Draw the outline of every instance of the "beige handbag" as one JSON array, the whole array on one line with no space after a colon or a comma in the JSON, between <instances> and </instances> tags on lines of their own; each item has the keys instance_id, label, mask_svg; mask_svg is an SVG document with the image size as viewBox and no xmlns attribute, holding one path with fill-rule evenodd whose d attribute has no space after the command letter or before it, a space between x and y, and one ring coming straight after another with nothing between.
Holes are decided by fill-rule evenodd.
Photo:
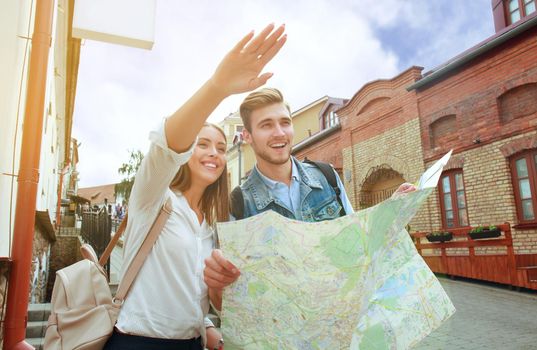
<instances>
[{"instance_id":1,"label":"beige handbag","mask_svg":"<svg viewBox=\"0 0 537 350\"><path fill-rule=\"evenodd\" d=\"M127 216L123 221L99 261L92 247L85 244L80 248L84 259L57 272L51 300L52 308L45 336L44 349L49 350L101 350L113 332L120 308L138 272L157 239L171 212L171 201L169 198L160 211L149 232L121 281L115 297L112 296L103 266L107 261L113 249L126 226Z\"/></svg>"}]
</instances>

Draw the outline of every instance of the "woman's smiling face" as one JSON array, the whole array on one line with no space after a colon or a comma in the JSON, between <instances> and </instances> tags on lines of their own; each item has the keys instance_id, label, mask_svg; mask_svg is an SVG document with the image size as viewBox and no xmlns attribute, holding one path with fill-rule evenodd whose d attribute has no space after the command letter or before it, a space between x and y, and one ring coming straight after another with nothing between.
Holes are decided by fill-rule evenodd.
<instances>
[{"instance_id":1,"label":"woman's smiling face","mask_svg":"<svg viewBox=\"0 0 537 350\"><path fill-rule=\"evenodd\" d=\"M198 185L208 186L215 182L221 175L226 165L226 148L227 146L225 137L221 131L215 127L205 125L200 131L198 135L198 140L192 156L188 162L192 175L192 182Z\"/></svg>"}]
</instances>

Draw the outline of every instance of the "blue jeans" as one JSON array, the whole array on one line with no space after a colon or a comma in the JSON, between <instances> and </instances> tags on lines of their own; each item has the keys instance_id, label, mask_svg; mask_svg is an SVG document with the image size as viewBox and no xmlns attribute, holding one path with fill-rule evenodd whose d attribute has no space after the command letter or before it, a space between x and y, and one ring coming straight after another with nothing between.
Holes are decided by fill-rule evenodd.
<instances>
[{"instance_id":1,"label":"blue jeans","mask_svg":"<svg viewBox=\"0 0 537 350\"><path fill-rule=\"evenodd\" d=\"M201 337L189 339L165 339L148 337L121 333L114 329L114 332L105 345L103 350L142 350L146 349L157 350L203 350L202 340Z\"/></svg>"}]
</instances>

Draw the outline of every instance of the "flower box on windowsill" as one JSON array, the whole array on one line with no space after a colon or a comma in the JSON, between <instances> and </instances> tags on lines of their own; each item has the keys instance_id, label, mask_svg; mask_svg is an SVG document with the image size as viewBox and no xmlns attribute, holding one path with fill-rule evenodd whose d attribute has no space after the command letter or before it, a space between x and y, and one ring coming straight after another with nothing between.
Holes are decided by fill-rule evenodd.
<instances>
[{"instance_id":1,"label":"flower box on windowsill","mask_svg":"<svg viewBox=\"0 0 537 350\"><path fill-rule=\"evenodd\" d=\"M450 232L434 232L427 235L426 236L427 240L430 242L440 242L442 243L447 241L451 241L453 238L453 234Z\"/></svg>"},{"instance_id":2,"label":"flower box on windowsill","mask_svg":"<svg viewBox=\"0 0 537 350\"><path fill-rule=\"evenodd\" d=\"M479 227L469 232L469 236L473 239L480 239L493 238L500 237L501 235L501 230L495 227L493 228L482 228Z\"/></svg>"}]
</instances>

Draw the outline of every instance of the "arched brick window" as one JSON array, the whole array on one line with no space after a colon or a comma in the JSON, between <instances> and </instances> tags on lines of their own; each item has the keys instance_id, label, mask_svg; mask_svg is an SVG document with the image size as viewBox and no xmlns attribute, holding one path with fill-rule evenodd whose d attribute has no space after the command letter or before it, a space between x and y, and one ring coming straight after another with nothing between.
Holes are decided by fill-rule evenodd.
<instances>
[{"instance_id":1,"label":"arched brick window","mask_svg":"<svg viewBox=\"0 0 537 350\"><path fill-rule=\"evenodd\" d=\"M430 124L430 138L431 148L445 145L449 143L458 139L458 136L456 124L456 115L452 114L441 117Z\"/></svg>"},{"instance_id":2,"label":"arched brick window","mask_svg":"<svg viewBox=\"0 0 537 350\"><path fill-rule=\"evenodd\" d=\"M461 169L455 169L453 170L445 171L442 175L438 186L440 206L442 217L442 226L447 229L468 226L469 224L467 210L465 188L463 178L463 173Z\"/></svg>"},{"instance_id":3,"label":"arched brick window","mask_svg":"<svg viewBox=\"0 0 537 350\"><path fill-rule=\"evenodd\" d=\"M364 181L360 187L361 187L359 202L360 208L364 209L377 204L387 199L395 192L399 185L405 182L405 181L401 174L394 170L388 164L384 164L370 169Z\"/></svg>"},{"instance_id":4,"label":"arched brick window","mask_svg":"<svg viewBox=\"0 0 537 350\"><path fill-rule=\"evenodd\" d=\"M521 152L514 155L510 158L510 164L512 176L515 199L516 203L518 220L520 224L533 224L537 225L537 149L532 149Z\"/></svg>"},{"instance_id":5,"label":"arched brick window","mask_svg":"<svg viewBox=\"0 0 537 350\"><path fill-rule=\"evenodd\" d=\"M514 88L501 95L498 99L498 104L501 123L505 124L515 119L531 115L537 113L537 83L532 83L526 84Z\"/></svg>"}]
</instances>

